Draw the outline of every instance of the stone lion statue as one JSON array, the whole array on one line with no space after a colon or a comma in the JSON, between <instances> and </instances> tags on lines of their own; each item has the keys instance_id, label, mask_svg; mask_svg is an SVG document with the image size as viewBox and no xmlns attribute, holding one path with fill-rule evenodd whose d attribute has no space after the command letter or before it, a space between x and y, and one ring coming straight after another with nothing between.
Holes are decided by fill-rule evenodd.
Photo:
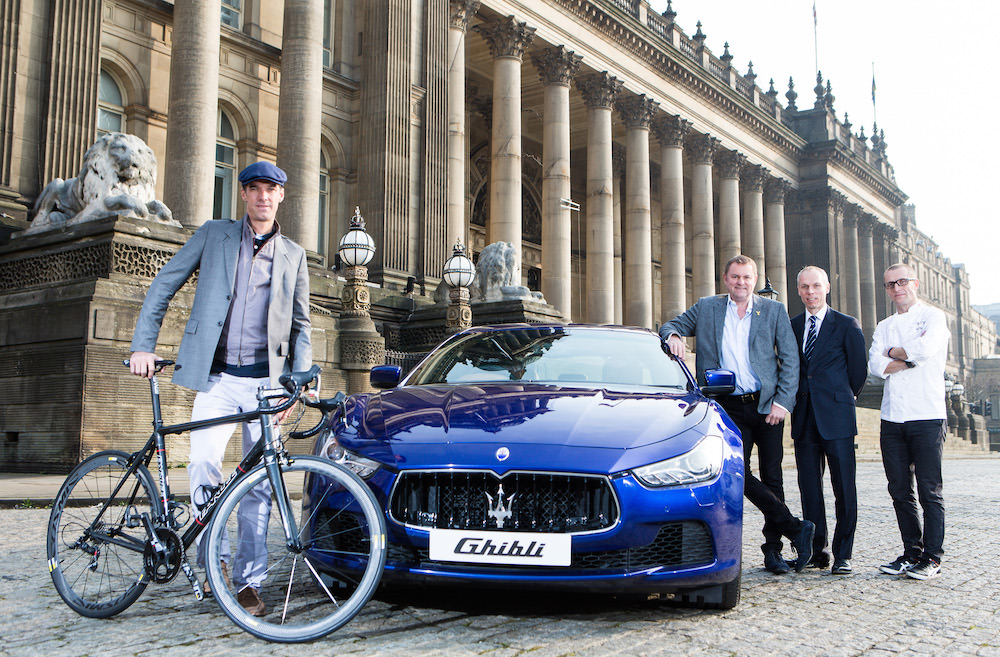
<instances>
[{"instance_id":1,"label":"stone lion statue","mask_svg":"<svg viewBox=\"0 0 1000 657\"><path fill-rule=\"evenodd\" d=\"M155 154L143 140L135 136L121 133L111 133L101 136L87 151L78 177L65 180L57 177L46 186L36 201L33 210L33 219L27 233L35 233L55 229L69 225L121 215L153 220L178 226L169 209L160 201L155 199L155 188L157 164Z\"/></svg>"},{"instance_id":2,"label":"stone lion statue","mask_svg":"<svg viewBox=\"0 0 1000 657\"><path fill-rule=\"evenodd\" d=\"M521 275L519 254L511 243L500 241L486 246L481 253L476 268L476 278L470 291L473 298L489 302L511 299L541 299L541 295L530 290L520 284Z\"/></svg>"}]
</instances>

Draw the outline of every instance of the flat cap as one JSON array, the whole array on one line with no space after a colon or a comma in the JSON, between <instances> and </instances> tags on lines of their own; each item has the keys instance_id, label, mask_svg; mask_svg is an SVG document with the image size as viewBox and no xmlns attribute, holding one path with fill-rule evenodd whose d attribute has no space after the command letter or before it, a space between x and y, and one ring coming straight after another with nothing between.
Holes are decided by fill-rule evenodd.
<instances>
[{"instance_id":1,"label":"flat cap","mask_svg":"<svg viewBox=\"0 0 1000 657\"><path fill-rule=\"evenodd\" d=\"M241 171L238 178L242 186L244 186L255 180L266 180L284 186L287 180L287 176L285 172L273 164L265 161L258 161L248 166Z\"/></svg>"}]
</instances>

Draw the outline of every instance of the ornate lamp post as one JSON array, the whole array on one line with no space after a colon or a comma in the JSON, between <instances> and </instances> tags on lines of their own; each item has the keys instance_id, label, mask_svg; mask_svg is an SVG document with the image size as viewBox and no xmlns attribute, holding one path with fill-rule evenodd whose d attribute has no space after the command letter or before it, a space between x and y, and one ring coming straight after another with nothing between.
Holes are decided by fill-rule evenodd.
<instances>
[{"instance_id":1,"label":"ornate lamp post","mask_svg":"<svg viewBox=\"0 0 1000 657\"><path fill-rule=\"evenodd\" d=\"M365 222L357 206L350 223L350 229L340 241L338 252L345 267L345 284L341 296L343 306L340 319L340 367L347 372L348 392L352 393L369 390L368 373L374 365L382 364L385 359L384 339L378 333L370 315L371 299L367 284L368 276L367 265L375 254L374 241L365 230Z\"/></svg>"},{"instance_id":2,"label":"ornate lamp post","mask_svg":"<svg viewBox=\"0 0 1000 657\"><path fill-rule=\"evenodd\" d=\"M443 278L450 287L449 296L449 305L446 315L447 329L449 333L454 333L472 327L472 313L470 303L470 294L468 288L475 276L475 268L472 262L465 254L463 245L459 239L453 249L453 255L446 261L443 271Z\"/></svg>"},{"instance_id":3,"label":"ornate lamp post","mask_svg":"<svg viewBox=\"0 0 1000 657\"><path fill-rule=\"evenodd\" d=\"M347 283L342 293L342 301L344 305L343 316L359 316L368 315L370 308L370 296L367 286L368 273L366 265L371 261L375 252L374 241L365 230L365 222L360 213L360 208L356 207L355 213L351 219L349 232L344 235L339 244L338 252L342 261L346 267L345 276Z\"/></svg>"},{"instance_id":4,"label":"ornate lamp post","mask_svg":"<svg viewBox=\"0 0 1000 657\"><path fill-rule=\"evenodd\" d=\"M776 290L773 289L770 282L769 277L765 277L765 285L762 289L757 292L757 294L763 297L770 299L776 299L778 295Z\"/></svg>"}]
</instances>

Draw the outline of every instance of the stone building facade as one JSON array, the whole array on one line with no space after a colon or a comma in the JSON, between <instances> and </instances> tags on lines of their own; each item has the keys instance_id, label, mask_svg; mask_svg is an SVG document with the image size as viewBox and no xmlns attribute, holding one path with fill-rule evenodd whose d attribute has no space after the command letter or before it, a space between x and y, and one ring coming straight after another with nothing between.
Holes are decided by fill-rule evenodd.
<instances>
[{"instance_id":1,"label":"stone building facade","mask_svg":"<svg viewBox=\"0 0 1000 657\"><path fill-rule=\"evenodd\" d=\"M85 150L101 131L125 131L142 137L160 158L157 194L189 230L210 219L240 216L236 172L257 159L273 160L290 174L281 228L311 252L317 324L326 332L326 365L345 381L338 344L342 280L329 268L354 207L360 206L378 250L369 268L374 322L390 350L414 345L405 330L416 309L430 305L452 245L459 239L477 255L489 242L510 241L522 255L522 280L568 321L630 324L654 328L702 296L717 293L721 263L739 252L752 256L792 314L802 309L793 286L796 271L806 264L819 264L831 273L832 305L860 318L867 336L891 310L880 285L882 269L897 260L914 263L931 301L948 311L954 337L948 371L958 379L967 375L973 359L995 351L996 330L968 305L969 277L920 232L888 160L885 134L839 120L829 81L774 82L734 68L729 50L713 54L692 18L652 11L645 0L284 0L54 0L0 0L5 37L0 47L0 200L6 236L27 225L31 203L50 179L75 175ZM93 342L96 308L83 303L75 321L90 327L41 339L12 329L35 294L26 274L39 258L58 259L59 239L27 248L14 236L0 253L4 300L0 310L0 381L16 381L27 352ZM129 268L108 303L136 304L149 277ZM0 408L0 432L24 442L24 399ZM105 347L112 351L127 348L129 310L115 317ZM108 244L120 233L140 237L141 227L105 225ZM112 264L87 275L99 284L114 278ZM179 244L185 232L160 239Z\"/></svg>"}]
</instances>

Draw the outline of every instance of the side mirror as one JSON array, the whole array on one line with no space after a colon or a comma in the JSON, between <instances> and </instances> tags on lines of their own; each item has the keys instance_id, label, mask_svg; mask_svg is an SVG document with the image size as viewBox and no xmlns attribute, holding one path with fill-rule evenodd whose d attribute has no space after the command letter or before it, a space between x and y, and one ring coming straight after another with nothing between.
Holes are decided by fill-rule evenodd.
<instances>
[{"instance_id":1,"label":"side mirror","mask_svg":"<svg viewBox=\"0 0 1000 657\"><path fill-rule=\"evenodd\" d=\"M397 365L381 365L373 367L370 371L370 383L373 387L381 389L390 389L396 387L401 379L401 367Z\"/></svg>"},{"instance_id":2,"label":"side mirror","mask_svg":"<svg viewBox=\"0 0 1000 657\"><path fill-rule=\"evenodd\" d=\"M699 387L703 394L709 397L714 397L731 394L735 391L736 387L735 375L732 371L720 369L711 369L704 372L705 376L706 384Z\"/></svg>"}]
</instances>

